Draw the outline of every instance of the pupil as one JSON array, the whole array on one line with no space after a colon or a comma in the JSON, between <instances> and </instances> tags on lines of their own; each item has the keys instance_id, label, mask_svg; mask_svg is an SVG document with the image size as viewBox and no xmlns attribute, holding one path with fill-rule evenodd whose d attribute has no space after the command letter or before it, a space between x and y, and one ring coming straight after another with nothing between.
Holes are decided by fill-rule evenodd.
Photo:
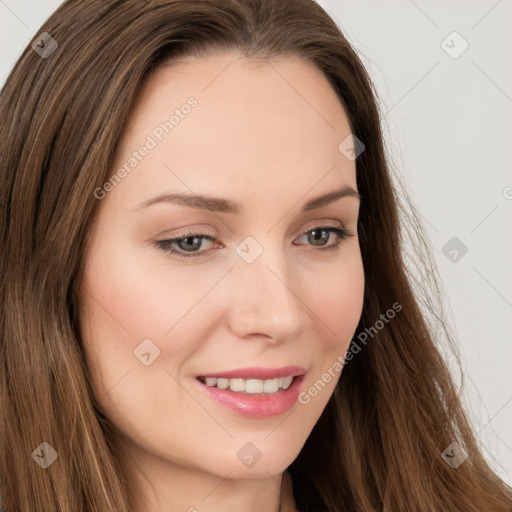
<instances>
[{"instance_id":1,"label":"pupil","mask_svg":"<svg viewBox=\"0 0 512 512\"><path fill-rule=\"evenodd\" d=\"M197 237L186 237L188 238L184 238L182 242L187 244L189 249L191 248L193 249L198 249L200 246L201 242L199 238ZM193 242L194 240L199 242L195 244ZM192 247L190 247L189 243L190 244L192 244ZM187 248L186 246L185 249Z\"/></svg>"},{"instance_id":2,"label":"pupil","mask_svg":"<svg viewBox=\"0 0 512 512\"><path fill-rule=\"evenodd\" d=\"M324 229L320 230L315 230L311 231L311 234L315 242L322 239L323 238L325 239L325 233L328 237L327 231ZM320 236L319 238L316 236L314 236L320 234L318 233L323 233L324 235L324 236Z\"/></svg>"}]
</instances>

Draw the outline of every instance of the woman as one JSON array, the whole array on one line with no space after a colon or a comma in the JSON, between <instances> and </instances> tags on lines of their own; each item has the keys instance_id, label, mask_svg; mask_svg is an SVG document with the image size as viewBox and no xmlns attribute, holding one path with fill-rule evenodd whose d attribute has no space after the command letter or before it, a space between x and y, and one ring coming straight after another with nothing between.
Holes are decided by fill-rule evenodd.
<instances>
[{"instance_id":1,"label":"woman","mask_svg":"<svg viewBox=\"0 0 512 512\"><path fill-rule=\"evenodd\" d=\"M11 72L1 94L1 245L2 284L1 493L5 511L267 511L512 511L512 490L490 470L479 449L427 321L414 294L401 251L399 205L386 163L373 86L358 57L328 15L312 0L159 0L154 2L75 0L65 2L43 26ZM433 273L427 259L423 259L423 275Z\"/></svg>"}]
</instances>

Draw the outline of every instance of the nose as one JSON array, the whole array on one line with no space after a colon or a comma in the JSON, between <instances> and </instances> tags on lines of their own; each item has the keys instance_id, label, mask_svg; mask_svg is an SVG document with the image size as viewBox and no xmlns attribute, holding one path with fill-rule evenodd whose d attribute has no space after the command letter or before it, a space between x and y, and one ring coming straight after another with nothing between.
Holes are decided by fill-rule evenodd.
<instances>
[{"instance_id":1,"label":"nose","mask_svg":"<svg viewBox=\"0 0 512 512\"><path fill-rule=\"evenodd\" d=\"M230 273L230 303L229 317L231 330L237 337L244 338L251 336L264 336L274 343L297 337L305 330L310 320L309 311L301 280L285 256L265 249L256 260L248 264L244 259L237 256L234 267Z\"/></svg>"}]
</instances>

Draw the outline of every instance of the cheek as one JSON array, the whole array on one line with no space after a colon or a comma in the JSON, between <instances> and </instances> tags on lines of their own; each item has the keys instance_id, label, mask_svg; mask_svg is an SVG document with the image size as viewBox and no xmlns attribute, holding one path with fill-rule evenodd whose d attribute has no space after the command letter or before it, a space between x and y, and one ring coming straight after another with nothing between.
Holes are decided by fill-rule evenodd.
<instances>
[{"instance_id":1,"label":"cheek","mask_svg":"<svg viewBox=\"0 0 512 512\"><path fill-rule=\"evenodd\" d=\"M129 340L129 345L134 347L144 339L167 340L173 337L173 347L178 351L191 344L180 336L174 336L184 322L190 321L190 317L195 315L194 308L209 289L222 274L218 272L202 273L191 270L185 271L177 267L171 272L165 258L151 258L143 251L138 252L127 245L123 251L118 243L115 247L106 245L90 257L82 286L87 290L85 301L96 314L92 318L96 327L100 326L104 334L95 332L105 338L118 340L124 344ZM110 337L104 330L110 330Z\"/></svg>"},{"instance_id":2,"label":"cheek","mask_svg":"<svg viewBox=\"0 0 512 512\"><path fill-rule=\"evenodd\" d=\"M311 428L321 414L333 392L342 374L346 352L354 335L361 316L363 306L365 279L361 257L354 256L350 261L345 264L332 269L329 275L324 275L322 280L324 293L315 287L315 293L310 295L311 304L315 304L314 310L316 321L314 330L316 334L314 350L310 351L312 356L312 371L306 380L298 400L303 409L308 421L312 421Z\"/></svg>"},{"instance_id":3,"label":"cheek","mask_svg":"<svg viewBox=\"0 0 512 512\"><path fill-rule=\"evenodd\" d=\"M216 268L197 273L190 267L185 271L175 266L174 270L164 258L150 258L145 251L138 252L119 239L109 242L113 237L102 235L102 242L89 253L82 283L79 311L84 349L99 400L104 396L108 399L111 417L115 416L115 396L130 410L134 403L147 404L146 418L150 411L147 393L155 397L161 395L179 397L182 391L169 375L179 376L187 368L186 363L203 345L210 335L209 321L213 317L211 297L205 297L230 267ZM150 366L145 366L139 357L149 351ZM154 403L155 410L159 410L159 404Z\"/></svg>"},{"instance_id":4,"label":"cheek","mask_svg":"<svg viewBox=\"0 0 512 512\"><path fill-rule=\"evenodd\" d=\"M194 320L197 316L194 306L213 284L215 276L211 276L212 283L195 280L192 273L175 272L171 277L162 267L128 256L130 252L121 250L117 247L105 245L90 254L83 280L79 314L85 353L96 397L109 418L122 430L133 435L143 442L146 428L151 429L165 417L166 428L180 430L180 415L170 415L170 412L192 406L186 392L177 382L183 365L200 347L207 334ZM149 354L150 364L146 366L139 350L142 345Z\"/></svg>"},{"instance_id":5,"label":"cheek","mask_svg":"<svg viewBox=\"0 0 512 512\"><path fill-rule=\"evenodd\" d=\"M341 354L348 347L358 325L362 311L363 305L365 281L363 265L359 249L354 247L346 258L327 269L316 282L308 284L307 293L308 301L311 305L312 317L316 319L317 327L317 332L321 333L318 338L322 352L328 353L332 356L334 352Z\"/></svg>"}]
</instances>

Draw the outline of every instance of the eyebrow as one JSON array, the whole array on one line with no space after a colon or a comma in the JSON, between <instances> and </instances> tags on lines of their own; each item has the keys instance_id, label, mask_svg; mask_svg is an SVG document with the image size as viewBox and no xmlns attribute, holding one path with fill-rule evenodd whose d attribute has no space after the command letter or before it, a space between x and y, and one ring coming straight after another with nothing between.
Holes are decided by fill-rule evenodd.
<instances>
[{"instance_id":1,"label":"eyebrow","mask_svg":"<svg viewBox=\"0 0 512 512\"><path fill-rule=\"evenodd\" d=\"M171 203L198 209L202 209L222 213L239 214L243 212L243 207L241 203L226 199L203 195L176 193L166 193L147 200L139 204L134 210L137 210L161 203ZM306 212L325 206L345 197L353 197L361 200L361 197L357 191L348 186L345 186L317 197L310 200L304 204L301 211Z\"/></svg>"}]
</instances>

